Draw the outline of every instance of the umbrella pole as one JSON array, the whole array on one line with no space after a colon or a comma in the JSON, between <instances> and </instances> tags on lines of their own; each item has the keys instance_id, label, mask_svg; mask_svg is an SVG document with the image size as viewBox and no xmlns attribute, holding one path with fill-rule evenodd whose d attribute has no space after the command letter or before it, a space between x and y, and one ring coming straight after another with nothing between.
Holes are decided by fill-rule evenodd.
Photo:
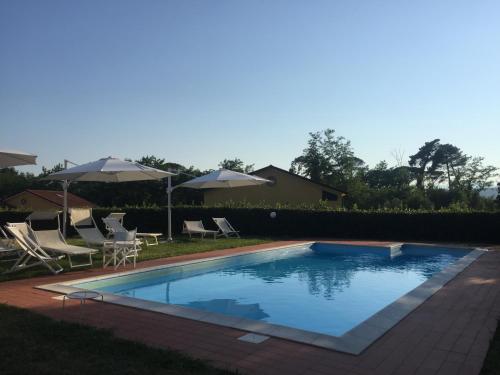
<instances>
[{"instance_id":1,"label":"umbrella pole","mask_svg":"<svg viewBox=\"0 0 500 375\"><path fill-rule=\"evenodd\" d=\"M167 198L168 212L168 236L167 241L171 242L172 241L173 241L172 235L171 220L171 197L172 189L171 180L171 176L168 176Z\"/></svg>"},{"instance_id":2,"label":"umbrella pole","mask_svg":"<svg viewBox=\"0 0 500 375\"><path fill-rule=\"evenodd\" d=\"M66 240L66 233L67 215L68 209L67 196L67 192L69 184L69 182L68 180L64 180L62 183L64 192L64 201L63 208L64 206L63 213L63 236Z\"/></svg>"}]
</instances>

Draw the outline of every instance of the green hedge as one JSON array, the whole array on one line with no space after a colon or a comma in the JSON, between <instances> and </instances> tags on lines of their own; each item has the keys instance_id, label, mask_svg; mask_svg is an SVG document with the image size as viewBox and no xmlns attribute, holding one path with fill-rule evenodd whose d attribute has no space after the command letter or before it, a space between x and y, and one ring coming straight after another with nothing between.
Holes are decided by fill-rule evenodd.
<instances>
[{"instance_id":1,"label":"green hedge","mask_svg":"<svg viewBox=\"0 0 500 375\"><path fill-rule=\"evenodd\" d=\"M177 207L172 210L172 226L174 235L181 232L183 220L203 220L207 229L216 229L211 217L226 217L243 235L262 236L285 236L298 238L311 237L392 240L407 241L413 240L436 241L450 241L500 243L500 212L383 212L299 210L285 209L277 210L258 208L217 208L195 207ZM125 226L129 228L137 227L139 231L146 231L167 233L167 208L126 208ZM27 216L27 212L11 211L0 211L0 224L9 221L21 221ZM100 218L117 209L94 209L94 216L97 223L102 226ZM273 220L269 214L274 210L278 216Z\"/></svg>"}]
</instances>

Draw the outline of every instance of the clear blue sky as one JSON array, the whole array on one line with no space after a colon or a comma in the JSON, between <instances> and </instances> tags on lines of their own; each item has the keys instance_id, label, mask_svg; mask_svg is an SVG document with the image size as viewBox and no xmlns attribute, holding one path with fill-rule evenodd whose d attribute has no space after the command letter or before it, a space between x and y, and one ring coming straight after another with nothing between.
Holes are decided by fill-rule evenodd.
<instances>
[{"instance_id":1,"label":"clear blue sky","mask_svg":"<svg viewBox=\"0 0 500 375\"><path fill-rule=\"evenodd\" d=\"M66 158L82 164L109 155L134 158L150 154L203 169L216 167L221 159L237 157L260 168L271 163L286 169L305 146L308 132L330 127L350 140L357 154L372 166L383 158L392 164L391 151L399 148L409 155L425 142L437 137L461 147L467 154L484 156L487 163L500 167L500 2L496 0L468 1L375 1L209 0L107 1L4 0L0 2L0 147L21 149L38 154L40 165L50 166Z\"/></svg>"}]
</instances>

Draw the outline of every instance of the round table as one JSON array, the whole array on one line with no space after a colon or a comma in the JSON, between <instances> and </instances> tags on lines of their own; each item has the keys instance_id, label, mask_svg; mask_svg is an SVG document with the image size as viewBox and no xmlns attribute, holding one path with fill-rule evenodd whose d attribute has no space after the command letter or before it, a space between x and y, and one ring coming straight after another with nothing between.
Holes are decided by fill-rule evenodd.
<instances>
[{"instance_id":1,"label":"round table","mask_svg":"<svg viewBox=\"0 0 500 375\"><path fill-rule=\"evenodd\" d=\"M84 304L87 300L95 300L95 299L100 297L101 298L101 302L103 302L103 296L101 293L94 291L76 291L63 296L63 307L62 307L64 310L66 298L67 299L80 300L80 305Z\"/></svg>"}]
</instances>

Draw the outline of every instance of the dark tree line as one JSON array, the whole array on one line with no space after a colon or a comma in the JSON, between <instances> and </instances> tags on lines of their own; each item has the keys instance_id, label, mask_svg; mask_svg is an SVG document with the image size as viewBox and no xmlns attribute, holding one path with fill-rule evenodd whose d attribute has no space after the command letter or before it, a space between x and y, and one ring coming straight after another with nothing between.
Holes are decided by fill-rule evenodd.
<instances>
[{"instance_id":1,"label":"dark tree line","mask_svg":"<svg viewBox=\"0 0 500 375\"><path fill-rule=\"evenodd\" d=\"M349 193L346 204L348 208L356 207L366 209L380 208L413 209L469 208L476 209L486 209L495 207L493 200L480 197L480 192L493 184L493 179L498 169L490 165L484 165L484 158L468 156L455 145L442 143L437 139L427 142L414 154L410 156L406 165L400 160L397 166L390 168L385 160L371 168L355 155L350 142L343 137L335 135L335 131L330 128L322 132L311 133L307 146L301 155L292 161L290 170L313 180L331 185L347 191Z\"/></svg>"},{"instance_id":2,"label":"dark tree line","mask_svg":"<svg viewBox=\"0 0 500 375\"><path fill-rule=\"evenodd\" d=\"M166 190L167 186L167 179L161 181L149 181L118 183L104 183L80 182L70 184L69 191L82 197L99 206L107 207L140 206L163 206L167 204ZM64 169L62 164L58 164L49 169L42 166L42 172L37 176L31 173L19 172L13 168L7 168L0 170L0 202L9 197L26 189L37 189L62 190L61 183L56 181L45 181L40 179L50 174ZM163 170L174 172L178 174L172 177L172 187L194 178L210 172L213 170L201 170L192 166L188 167L175 163L170 163L163 159L152 156L145 156L135 161L141 164ZM202 191L191 189L175 189L172 194L173 204L201 204L203 199ZM225 159L220 163L219 167L247 173L253 170L253 165L245 165L239 158Z\"/></svg>"},{"instance_id":3,"label":"dark tree line","mask_svg":"<svg viewBox=\"0 0 500 375\"><path fill-rule=\"evenodd\" d=\"M437 139L427 142L414 154L410 155L406 163L399 155L396 166L390 167L386 161L382 161L371 168L361 159L356 156L349 140L335 134L334 130L328 129L324 131L309 133L307 146L300 155L292 161L290 171L348 192L345 204L345 208L374 209L440 209L444 208L469 209L487 209L500 208L500 194L496 200L483 198L478 193L492 184L498 168L484 164L484 159L480 157L471 157L454 145L442 143ZM100 206L108 207L139 206L163 206L167 204L166 187L166 180L122 183L98 183L84 182L71 184L68 190ZM61 190L61 183L41 180L44 176L63 169L63 165L59 164L50 169L43 167L40 175L19 172L12 168L0 170L0 201L27 188ZM145 156L136 161L142 164L164 170L174 171L179 174L171 178L173 186L211 171L198 169L192 166L187 167L152 156ZM173 193L173 204L201 204L203 197L201 191L190 189L176 189ZM238 158L222 160L217 167L248 173L254 170L253 164L246 164Z\"/></svg>"}]
</instances>

